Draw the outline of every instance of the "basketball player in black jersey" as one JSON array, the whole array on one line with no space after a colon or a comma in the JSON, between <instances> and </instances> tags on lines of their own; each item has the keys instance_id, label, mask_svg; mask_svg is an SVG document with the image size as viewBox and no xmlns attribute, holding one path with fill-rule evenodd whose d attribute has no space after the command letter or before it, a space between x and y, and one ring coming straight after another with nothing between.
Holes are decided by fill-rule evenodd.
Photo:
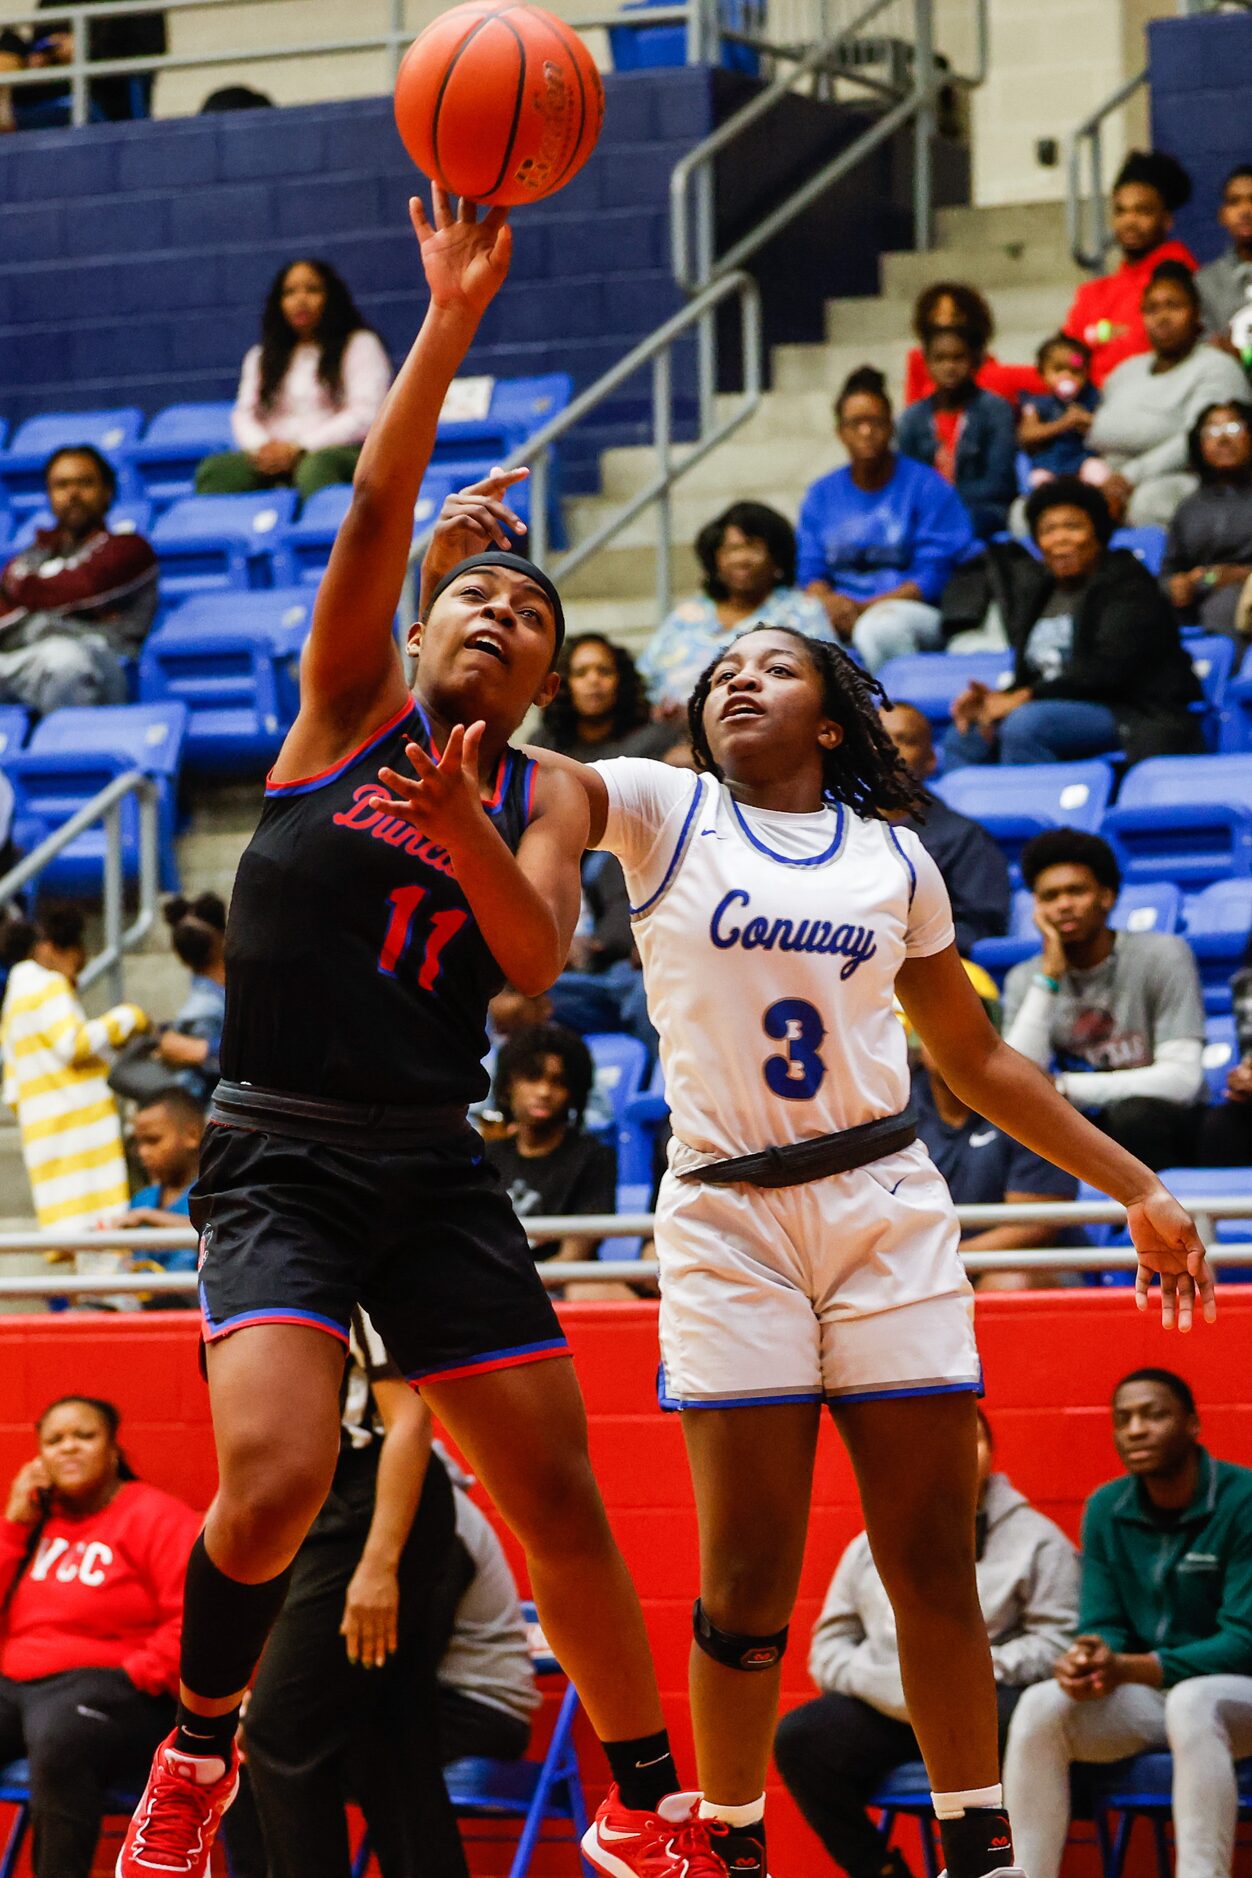
<instances>
[{"instance_id":1,"label":"basketball player in black jersey","mask_svg":"<svg viewBox=\"0 0 1252 1878\"><path fill-rule=\"evenodd\" d=\"M329 1489L338 1449L338 1397L353 1305L364 1305L401 1368L456 1440L523 1546L544 1628L606 1748L615 1780L599 1869L616 1878L725 1878L691 1794L678 1794L640 1609L590 1471L583 1406L564 1338L521 1231L464 1112L483 1093L486 1001L506 980L537 994L562 968L579 910L579 861L589 827L585 795L573 777L539 771L507 742L530 707L551 697L564 617L551 581L501 542L443 579L408 641L419 660L411 697L391 632L409 555L413 510L446 391L508 266L511 239L504 212L454 214L436 189L434 226L411 205L432 303L358 461L352 501L319 593L302 669L300 712L269 779L261 822L239 868L227 936L228 1004L219 1084L191 1211L201 1236L201 1292L220 1485L186 1577L178 1728L161 1749L117 1863L118 1878L207 1874L212 1838L236 1788L234 1738L242 1697L283 1598L292 1559ZM379 766L418 779L419 828L376 807ZM273 1878L294 1878L281 1847L269 1847Z\"/></svg>"}]
</instances>

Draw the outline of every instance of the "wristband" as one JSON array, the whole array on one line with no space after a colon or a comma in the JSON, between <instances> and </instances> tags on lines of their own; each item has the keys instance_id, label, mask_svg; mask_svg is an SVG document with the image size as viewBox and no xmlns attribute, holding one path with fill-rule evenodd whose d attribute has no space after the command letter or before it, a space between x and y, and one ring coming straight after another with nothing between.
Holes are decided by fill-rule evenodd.
<instances>
[{"instance_id":1,"label":"wristband","mask_svg":"<svg viewBox=\"0 0 1252 1878\"><path fill-rule=\"evenodd\" d=\"M1219 570L1215 567L1211 566L1206 568L1201 575L1199 583L1206 590L1211 589L1217 584L1219 577Z\"/></svg>"},{"instance_id":2,"label":"wristband","mask_svg":"<svg viewBox=\"0 0 1252 1878\"><path fill-rule=\"evenodd\" d=\"M1033 984L1050 993L1055 994L1059 992L1059 980L1042 972L1038 972L1033 975Z\"/></svg>"}]
</instances>

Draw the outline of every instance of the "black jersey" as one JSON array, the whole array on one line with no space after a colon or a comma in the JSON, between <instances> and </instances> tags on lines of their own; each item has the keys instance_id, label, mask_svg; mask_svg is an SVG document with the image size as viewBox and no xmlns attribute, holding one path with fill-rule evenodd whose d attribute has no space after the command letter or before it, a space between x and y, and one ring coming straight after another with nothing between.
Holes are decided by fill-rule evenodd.
<instances>
[{"instance_id":1,"label":"black jersey","mask_svg":"<svg viewBox=\"0 0 1252 1878\"><path fill-rule=\"evenodd\" d=\"M486 1006L505 980L456 881L450 855L417 828L370 806L382 765L407 771L404 744L416 740L433 752L429 727L419 707L411 701L349 757L316 777L268 786L260 823L238 867L226 935L227 998L221 1060L224 1078L279 1091L355 1102L415 1105L469 1104L486 1094ZM515 852L528 820L535 769L533 761L506 747L487 812L507 845Z\"/></svg>"}]
</instances>

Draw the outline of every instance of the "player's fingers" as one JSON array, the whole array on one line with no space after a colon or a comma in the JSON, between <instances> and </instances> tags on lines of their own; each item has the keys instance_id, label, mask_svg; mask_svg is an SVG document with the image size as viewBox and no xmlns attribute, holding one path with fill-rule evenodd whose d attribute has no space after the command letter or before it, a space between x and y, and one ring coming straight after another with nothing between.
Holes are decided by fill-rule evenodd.
<instances>
[{"instance_id":1,"label":"player's fingers","mask_svg":"<svg viewBox=\"0 0 1252 1878\"><path fill-rule=\"evenodd\" d=\"M492 208L484 219L483 227L485 232L489 233L493 238L493 242L500 232L508 227L508 207L499 205Z\"/></svg>"},{"instance_id":2,"label":"player's fingers","mask_svg":"<svg viewBox=\"0 0 1252 1878\"><path fill-rule=\"evenodd\" d=\"M463 748L465 737L464 727L458 723L452 727L435 773L446 775L460 770L463 766Z\"/></svg>"},{"instance_id":3,"label":"player's fingers","mask_svg":"<svg viewBox=\"0 0 1252 1878\"><path fill-rule=\"evenodd\" d=\"M467 774L476 779L478 774L479 752L486 725L482 720L478 720L465 731L463 741L463 769Z\"/></svg>"},{"instance_id":4,"label":"player's fingers","mask_svg":"<svg viewBox=\"0 0 1252 1878\"><path fill-rule=\"evenodd\" d=\"M1173 1328L1176 1320L1177 1280L1173 1273L1161 1273L1161 1315L1163 1328L1168 1330Z\"/></svg>"},{"instance_id":5,"label":"player's fingers","mask_svg":"<svg viewBox=\"0 0 1252 1878\"><path fill-rule=\"evenodd\" d=\"M510 262L513 239L511 224L506 221L498 228L490 253L491 262L500 270L507 270Z\"/></svg>"},{"instance_id":6,"label":"player's fingers","mask_svg":"<svg viewBox=\"0 0 1252 1878\"><path fill-rule=\"evenodd\" d=\"M516 483L527 478L530 473L528 466L519 466L509 470L493 467L487 476L459 492L463 496L475 496L480 495L499 496Z\"/></svg>"},{"instance_id":7,"label":"player's fingers","mask_svg":"<svg viewBox=\"0 0 1252 1878\"><path fill-rule=\"evenodd\" d=\"M419 241L432 234L433 230L423 200L419 195L409 199L409 206L411 222Z\"/></svg>"},{"instance_id":8,"label":"player's fingers","mask_svg":"<svg viewBox=\"0 0 1252 1878\"><path fill-rule=\"evenodd\" d=\"M1188 1259L1188 1269L1200 1300L1203 1320L1210 1323L1216 1320L1217 1306L1214 1275L1203 1251L1197 1256L1192 1254Z\"/></svg>"},{"instance_id":9,"label":"player's fingers","mask_svg":"<svg viewBox=\"0 0 1252 1878\"><path fill-rule=\"evenodd\" d=\"M1151 1268L1140 1262L1138 1266L1135 1281L1135 1298L1136 1304L1140 1311L1147 1310L1149 1303L1149 1295L1154 1274Z\"/></svg>"},{"instance_id":10,"label":"player's fingers","mask_svg":"<svg viewBox=\"0 0 1252 1878\"><path fill-rule=\"evenodd\" d=\"M478 218L477 205L471 200L461 196L458 205L458 212L457 219L461 224L475 225Z\"/></svg>"},{"instance_id":11,"label":"player's fingers","mask_svg":"<svg viewBox=\"0 0 1252 1878\"><path fill-rule=\"evenodd\" d=\"M419 781L429 781L437 775L437 766L426 750L413 740L405 743L405 754L412 766Z\"/></svg>"},{"instance_id":12,"label":"player's fingers","mask_svg":"<svg viewBox=\"0 0 1252 1878\"><path fill-rule=\"evenodd\" d=\"M432 183L432 203L435 227L441 231L452 226L454 218L452 213L449 196L446 190L437 183Z\"/></svg>"},{"instance_id":13,"label":"player's fingers","mask_svg":"<svg viewBox=\"0 0 1252 1878\"><path fill-rule=\"evenodd\" d=\"M378 772L380 783L407 802L415 802L420 799L421 784L412 777L406 777L385 766Z\"/></svg>"}]
</instances>

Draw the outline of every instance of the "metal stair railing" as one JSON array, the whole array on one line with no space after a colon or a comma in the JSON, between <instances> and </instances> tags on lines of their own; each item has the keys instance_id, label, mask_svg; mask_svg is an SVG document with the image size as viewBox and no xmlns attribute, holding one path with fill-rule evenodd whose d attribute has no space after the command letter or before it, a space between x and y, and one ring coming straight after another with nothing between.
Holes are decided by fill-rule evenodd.
<instances>
[{"instance_id":1,"label":"metal stair railing","mask_svg":"<svg viewBox=\"0 0 1252 1878\"><path fill-rule=\"evenodd\" d=\"M102 790L0 878L0 904L7 904L83 833L103 822L106 837L103 870L103 947L85 967L78 980L78 989L85 990L100 977L106 977L114 1003L123 999L123 956L141 943L155 922L159 885L158 788L154 780L135 768L112 779ZM138 908L132 923L125 925L122 811L126 799L137 797L139 820Z\"/></svg>"}]
</instances>

